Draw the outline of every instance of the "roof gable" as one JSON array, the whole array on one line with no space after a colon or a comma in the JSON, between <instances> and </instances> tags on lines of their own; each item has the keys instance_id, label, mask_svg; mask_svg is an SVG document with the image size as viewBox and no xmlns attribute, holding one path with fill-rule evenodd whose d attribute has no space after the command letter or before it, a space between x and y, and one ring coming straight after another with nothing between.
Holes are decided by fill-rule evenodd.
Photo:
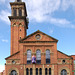
<instances>
[{"instance_id":1,"label":"roof gable","mask_svg":"<svg viewBox=\"0 0 75 75\"><path fill-rule=\"evenodd\" d=\"M38 30L38 31L35 32L20 40L18 41L21 43L27 42L28 41L47 41L48 42L49 41L54 42L58 42L58 40L42 32ZM41 36L40 40L37 40L36 37L37 33L38 34Z\"/></svg>"},{"instance_id":2,"label":"roof gable","mask_svg":"<svg viewBox=\"0 0 75 75\"><path fill-rule=\"evenodd\" d=\"M6 58L5 59L5 60L10 59L19 59L19 57L20 51L19 51L14 54Z\"/></svg>"},{"instance_id":3,"label":"roof gable","mask_svg":"<svg viewBox=\"0 0 75 75\"><path fill-rule=\"evenodd\" d=\"M58 57L59 58L72 58L72 57L62 52L58 51L57 50L58 55L57 53Z\"/></svg>"}]
</instances>

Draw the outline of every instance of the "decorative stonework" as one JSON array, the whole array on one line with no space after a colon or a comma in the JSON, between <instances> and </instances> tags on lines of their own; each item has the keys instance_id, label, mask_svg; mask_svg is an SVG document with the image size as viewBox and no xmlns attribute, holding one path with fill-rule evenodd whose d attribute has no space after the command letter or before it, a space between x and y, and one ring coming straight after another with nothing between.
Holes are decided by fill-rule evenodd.
<instances>
[{"instance_id":1,"label":"decorative stonework","mask_svg":"<svg viewBox=\"0 0 75 75\"><path fill-rule=\"evenodd\" d=\"M8 75L10 75L11 71L14 70L16 71L18 75L19 75L19 71L16 67L12 67L10 70L9 68Z\"/></svg>"},{"instance_id":2,"label":"decorative stonework","mask_svg":"<svg viewBox=\"0 0 75 75\"><path fill-rule=\"evenodd\" d=\"M63 59L64 58L60 58L59 60L58 58L58 64L65 64L63 65L68 64L72 64L71 60L67 58ZM65 62L64 63L61 61L65 60Z\"/></svg>"},{"instance_id":3,"label":"decorative stonework","mask_svg":"<svg viewBox=\"0 0 75 75\"><path fill-rule=\"evenodd\" d=\"M15 65L20 64L20 60L16 59L10 59L12 60L7 60L6 63L8 65L12 64ZM13 63L14 60L15 63Z\"/></svg>"},{"instance_id":4,"label":"decorative stonework","mask_svg":"<svg viewBox=\"0 0 75 75\"><path fill-rule=\"evenodd\" d=\"M42 39L41 38L41 35L39 34L38 34L34 37L38 40Z\"/></svg>"},{"instance_id":5,"label":"decorative stonework","mask_svg":"<svg viewBox=\"0 0 75 75\"><path fill-rule=\"evenodd\" d=\"M67 75L70 75L70 71L69 68L65 67L61 67L59 70L59 74L57 75L61 75L61 72L64 68L67 72Z\"/></svg>"}]
</instances>

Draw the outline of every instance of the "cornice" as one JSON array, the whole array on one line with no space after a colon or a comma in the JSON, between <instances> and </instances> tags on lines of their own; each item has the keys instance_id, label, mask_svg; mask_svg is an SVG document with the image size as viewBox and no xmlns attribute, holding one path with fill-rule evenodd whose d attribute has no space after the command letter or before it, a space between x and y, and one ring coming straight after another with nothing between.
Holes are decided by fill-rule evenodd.
<instances>
[{"instance_id":1,"label":"cornice","mask_svg":"<svg viewBox=\"0 0 75 75\"><path fill-rule=\"evenodd\" d=\"M56 43L56 41L18 41L21 43Z\"/></svg>"},{"instance_id":2,"label":"cornice","mask_svg":"<svg viewBox=\"0 0 75 75\"><path fill-rule=\"evenodd\" d=\"M10 20L13 19L26 19L26 16L8 16Z\"/></svg>"}]
</instances>

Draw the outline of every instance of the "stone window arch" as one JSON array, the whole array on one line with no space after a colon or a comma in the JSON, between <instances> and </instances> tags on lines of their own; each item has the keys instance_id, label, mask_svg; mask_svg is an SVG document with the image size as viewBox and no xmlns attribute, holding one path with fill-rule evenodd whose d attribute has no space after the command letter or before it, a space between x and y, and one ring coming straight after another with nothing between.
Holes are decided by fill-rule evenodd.
<instances>
[{"instance_id":1,"label":"stone window arch","mask_svg":"<svg viewBox=\"0 0 75 75\"><path fill-rule=\"evenodd\" d=\"M67 67L63 67L59 68L59 73L58 71L59 74L57 75L64 75L64 74L61 73L64 72L65 72L65 75L69 75L70 75L70 69ZM67 74L66 73L67 71Z\"/></svg>"},{"instance_id":2,"label":"stone window arch","mask_svg":"<svg viewBox=\"0 0 75 75\"><path fill-rule=\"evenodd\" d=\"M15 24L14 22L12 26L16 26L16 22Z\"/></svg>"},{"instance_id":3,"label":"stone window arch","mask_svg":"<svg viewBox=\"0 0 75 75\"><path fill-rule=\"evenodd\" d=\"M67 71L64 69L61 71L61 75L67 75Z\"/></svg>"},{"instance_id":4,"label":"stone window arch","mask_svg":"<svg viewBox=\"0 0 75 75\"><path fill-rule=\"evenodd\" d=\"M29 48L27 51L27 64L31 64L31 50Z\"/></svg>"},{"instance_id":5,"label":"stone window arch","mask_svg":"<svg viewBox=\"0 0 75 75\"><path fill-rule=\"evenodd\" d=\"M12 70L10 75L18 75L16 71L17 70Z\"/></svg>"},{"instance_id":6,"label":"stone window arch","mask_svg":"<svg viewBox=\"0 0 75 75\"><path fill-rule=\"evenodd\" d=\"M41 64L41 53L40 49L37 49L36 54L36 62L37 64Z\"/></svg>"},{"instance_id":7,"label":"stone window arch","mask_svg":"<svg viewBox=\"0 0 75 75\"><path fill-rule=\"evenodd\" d=\"M50 50L48 48L46 51L46 64L50 64Z\"/></svg>"},{"instance_id":8,"label":"stone window arch","mask_svg":"<svg viewBox=\"0 0 75 75\"><path fill-rule=\"evenodd\" d=\"M8 70L8 74L6 75L15 75L13 74L18 75L19 75L19 70L17 68L13 67L12 68Z\"/></svg>"},{"instance_id":9,"label":"stone window arch","mask_svg":"<svg viewBox=\"0 0 75 75\"><path fill-rule=\"evenodd\" d=\"M19 23L19 26L22 26L22 23Z\"/></svg>"}]
</instances>

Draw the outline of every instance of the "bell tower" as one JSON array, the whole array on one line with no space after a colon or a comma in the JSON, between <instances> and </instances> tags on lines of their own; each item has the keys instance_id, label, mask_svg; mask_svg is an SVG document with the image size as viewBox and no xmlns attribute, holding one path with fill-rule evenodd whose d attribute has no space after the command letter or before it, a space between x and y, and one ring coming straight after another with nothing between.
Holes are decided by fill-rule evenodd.
<instances>
[{"instance_id":1,"label":"bell tower","mask_svg":"<svg viewBox=\"0 0 75 75\"><path fill-rule=\"evenodd\" d=\"M19 40L25 37L26 37L28 26L27 15L26 6L24 2L21 1L23 0L15 0L15 2L12 2L10 3L11 7L11 16L9 16L10 22L11 20L11 55L19 51Z\"/></svg>"}]
</instances>

